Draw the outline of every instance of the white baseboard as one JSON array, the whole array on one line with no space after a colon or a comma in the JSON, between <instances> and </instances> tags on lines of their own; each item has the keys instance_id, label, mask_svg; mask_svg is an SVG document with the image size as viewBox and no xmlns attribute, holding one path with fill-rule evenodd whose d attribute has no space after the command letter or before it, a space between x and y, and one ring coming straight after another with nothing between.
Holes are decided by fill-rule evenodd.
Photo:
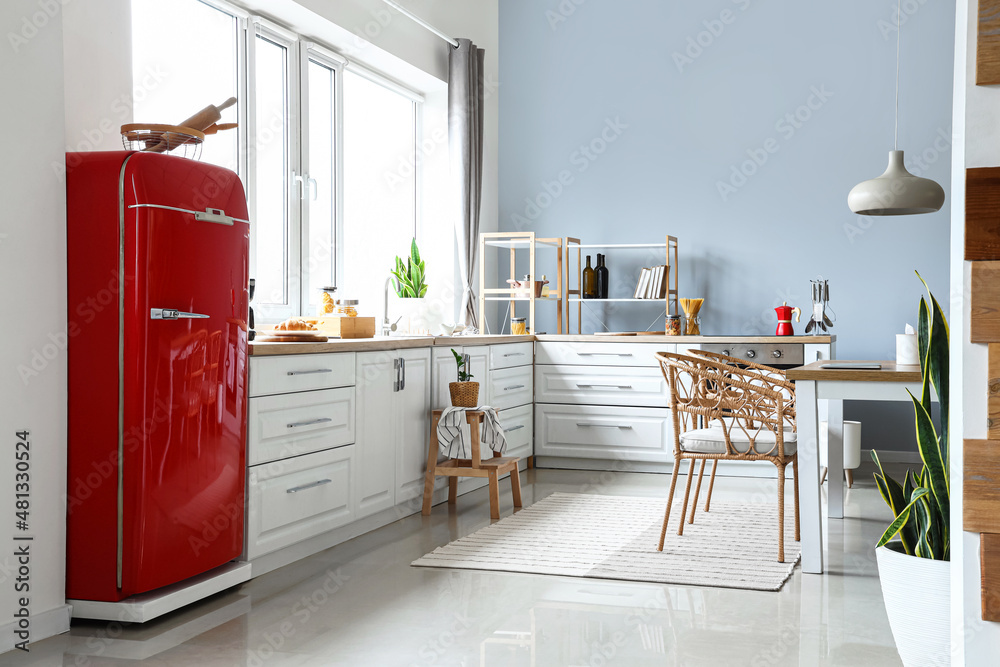
<instances>
[{"instance_id":1,"label":"white baseboard","mask_svg":"<svg viewBox=\"0 0 1000 667\"><path fill-rule=\"evenodd\" d=\"M28 649L32 644L47 638L70 631L71 606L67 604L62 604L53 609L30 616L30 635ZM13 634L18 627L14 621L0 626L0 652L14 650L16 644L23 640Z\"/></svg>"}]
</instances>

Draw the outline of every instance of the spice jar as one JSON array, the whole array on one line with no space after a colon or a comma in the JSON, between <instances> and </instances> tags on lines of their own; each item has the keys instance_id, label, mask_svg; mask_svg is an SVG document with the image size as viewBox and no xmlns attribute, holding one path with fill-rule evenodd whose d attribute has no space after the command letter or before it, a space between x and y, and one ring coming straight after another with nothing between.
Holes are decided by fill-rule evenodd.
<instances>
[{"instance_id":1,"label":"spice jar","mask_svg":"<svg viewBox=\"0 0 1000 667\"><path fill-rule=\"evenodd\" d=\"M666 318L665 335L681 335L681 315L668 315Z\"/></svg>"},{"instance_id":2,"label":"spice jar","mask_svg":"<svg viewBox=\"0 0 1000 667\"><path fill-rule=\"evenodd\" d=\"M511 320L511 335L526 335L527 332L526 327L526 318L522 317L513 317Z\"/></svg>"},{"instance_id":3,"label":"spice jar","mask_svg":"<svg viewBox=\"0 0 1000 667\"><path fill-rule=\"evenodd\" d=\"M337 301L336 313L338 316L357 317L357 312L355 306L359 304L358 300L350 300L342 299Z\"/></svg>"}]
</instances>

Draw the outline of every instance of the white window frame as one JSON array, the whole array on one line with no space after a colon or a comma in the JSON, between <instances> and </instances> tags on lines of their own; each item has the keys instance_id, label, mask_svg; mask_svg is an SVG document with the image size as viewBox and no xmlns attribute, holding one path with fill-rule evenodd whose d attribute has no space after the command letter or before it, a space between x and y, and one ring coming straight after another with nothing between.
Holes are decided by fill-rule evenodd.
<instances>
[{"instance_id":1,"label":"white window frame","mask_svg":"<svg viewBox=\"0 0 1000 667\"><path fill-rule=\"evenodd\" d=\"M257 173L256 152L248 149L256 138L261 121L256 114L256 82L252 74L255 70L258 37L286 48L285 122L281 128L285 141L285 176L286 180L285 211L288 222L285 253L285 302L280 304L260 301L261 319L279 321L294 316L299 310L302 281L301 274L301 211L298 200L301 195L301 183L296 181L300 150L299 132L295 128L297 119L295 106L299 103L299 82L298 35L260 16L251 16L249 20L253 29L247 31L247 103L248 129L245 145L247 153L247 189L251 220L251 267L255 267L257 258L256 211L256 191L255 186Z\"/></svg>"},{"instance_id":2,"label":"white window frame","mask_svg":"<svg viewBox=\"0 0 1000 667\"><path fill-rule=\"evenodd\" d=\"M309 214L312 180L308 145L309 119L309 89L308 74L310 60L334 71L334 127L333 132L334 152L334 209L333 238L334 250L332 279L335 286L343 283L342 269L343 265L343 205L343 74L348 62L344 57L316 42L303 42L300 49L299 64L301 86L299 103L300 113L299 133L300 151L300 165L305 184L309 184L309 188L304 188L300 202L301 240L309 239ZM300 314L307 315L310 304L309 292L300 289ZM307 244L301 243L300 266L306 266L308 253Z\"/></svg>"}]
</instances>

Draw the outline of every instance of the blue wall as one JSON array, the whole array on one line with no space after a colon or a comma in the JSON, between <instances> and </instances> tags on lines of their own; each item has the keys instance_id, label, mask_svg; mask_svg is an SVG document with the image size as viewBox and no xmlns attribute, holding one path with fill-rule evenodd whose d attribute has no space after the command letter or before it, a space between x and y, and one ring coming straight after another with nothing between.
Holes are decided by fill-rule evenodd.
<instances>
[{"instance_id":1,"label":"blue wall","mask_svg":"<svg viewBox=\"0 0 1000 667\"><path fill-rule=\"evenodd\" d=\"M681 2L646 0L503 0L500 5L500 229L532 229L541 235L578 236L586 242L661 242L667 232L680 238L680 296L705 298L702 330L708 334L773 333L774 307L784 301L808 311L810 278L829 278L840 358L891 358L894 354L894 334L914 320L921 287L912 271L919 269L941 299L947 295L949 205L931 215L868 219L851 214L845 202L851 186L883 172L892 145L895 60L895 3L853 0L820 3L797 0L704 0ZM899 142L912 172L935 179L949 192L954 4L943 0L908 0L903 11ZM614 291L629 296L640 266L653 264L654 257L620 251L608 255ZM645 329L657 314L655 306L626 304L600 313L612 330ZM540 330L554 330L554 317L542 316ZM583 330L600 329L597 319L588 317ZM909 434L909 420L898 425Z\"/></svg>"}]
</instances>

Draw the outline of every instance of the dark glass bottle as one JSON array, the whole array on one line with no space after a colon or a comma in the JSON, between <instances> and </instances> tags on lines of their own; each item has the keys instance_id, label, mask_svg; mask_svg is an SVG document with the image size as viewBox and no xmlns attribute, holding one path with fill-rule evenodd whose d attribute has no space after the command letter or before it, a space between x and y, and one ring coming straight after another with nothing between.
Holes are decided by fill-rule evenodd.
<instances>
[{"instance_id":1,"label":"dark glass bottle","mask_svg":"<svg viewBox=\"0 0 1000 667\"><path fill-rule=\"evenodd\" d=\"M586 255L586 265L582 273L582 297L585 299L592 299L598 297L596 286L596 278L595 271L591 265L591 255Z\"/></svg>"},{"instance_id":2,"label":"dark glass bottle","mask_svg":"<svg viewBox=\"0 0 1000 667\"><path fill-rule=\"evenodd\" d=\"M609 271L605 264L606 256L602 254L597 254L597 266L595 270L597 298L603 299L607 299L609 294Z\"/></svg>"}]
</instances>

